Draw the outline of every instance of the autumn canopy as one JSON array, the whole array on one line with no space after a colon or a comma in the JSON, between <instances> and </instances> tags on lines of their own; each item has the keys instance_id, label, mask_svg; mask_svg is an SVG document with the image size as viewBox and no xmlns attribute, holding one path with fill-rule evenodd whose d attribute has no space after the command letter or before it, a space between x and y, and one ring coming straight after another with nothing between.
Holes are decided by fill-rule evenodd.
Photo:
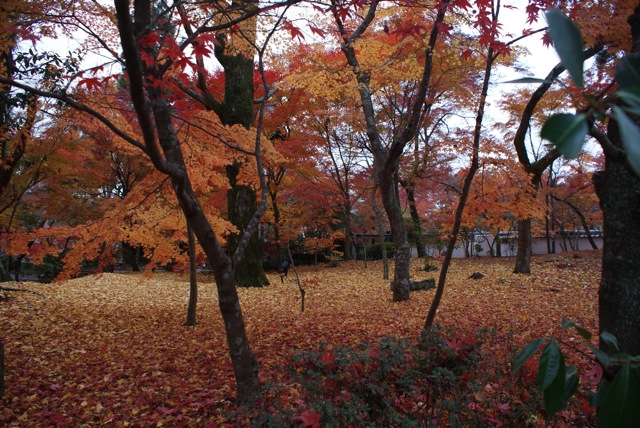
<instances>
[{"instance_id":1,"label":"autumn canopy","mask_svg":"<svg viewBox=\"0 0 640 428\"><path fill-rule=\"evenodd\" d=\"M224 421L269 417L299 426L341 425L368 412L371 424L398 425L393 412L415 416L418 424L455 418L460 423L541 423L562 414L566 422L594 423L596 406L605 422L623 382L630 387L625 403L640 395L636 356L640 354L640 204L639 91L640 10L634 1L473 0L401 1L196 1L114 0L4 1L0 8L0 280L52 282L46 286L18 282L1 287L0 312L8 336L0 338L3 406L0 419L13 427L40 414L49 424L116 423L164 424L157 411L175 426L213 426ZM47 342L59 358L87 366L86 353L103 353L107 360L136 360L119 346L136 341L138 318L150 317L170 327L167 337L185 329L173 306L184 291L188 327L183 339L201 343L197 351L223 365L212 372L181 353L175 362L200 368L190 375L166 362L138 373L111 371L90 384L120 398L93 402L61 375L40 386L16 387L29 355L21 332L31 304L43 311L41 320L86 328L36 300L53 296L87 306L86 323L99 325L100 344L68 346ZM522 308L484 325L481 317L454 305L448 293L469 293L461 278L487 276L493 291L509 284L508 305ZM570 366L554 339L530 341L553 333L565 317L564 328L575 328L598 358ZM546 332L521 326L531 297L542 290L561 293ZM514 363L519 368L541 348L538 388L543 392L541 408L522 406L536 386L503 368L511 364L518 347L525 347ZM191 388L164 381L147 387L164 389L165 402L153 404L123 398L128 387L177 372ZM550 255L588 249L592 282L583 284L575 268L567 278L560 271L573 265ZM46 405L25 405L68 386L88 415L68 406L47 414ZM309 338L299 343L304 355L264 342L264 335L284 336L292 325ZM105 299L122 306L132 325L113 330L102 324L118 316ZM278 312L284 303L304 315L310 310L330 319L311 323ZM545 262L535 262L541 253L554 265L544 286L531 280ZM459 257L486 257L475 272L461 274ZM490 364L497 372L475 391L469 381ZM444 367L471 389L452 393L453 381L435 377ZM498 399L490 389L512 385L520 403ZM103 409L124 402L130 415L122 419ZM335 310L326 310L337 285L344 284ZM202 394L200 401L176 401L172 388L189 396ZM361 379L368 392L346 382L347 372ZM385 363L403 373L387 381ZM474 324L494 330L495 337L470 329ZM571 387L584 372L591 373L591 381ZM384 313L384 335L375 324L377 313ZM321 388L303 370L316 368ZM169 350L149 349L149 360ZM189 274L189 285L178 291L183 275ZM171 291L155 288L159 276ZM152 311L153 301L171 318ZM345 279L364 266L360 279ZM500 347L512 333L516 344ZM424 381L434 390L416 392ZM592 340L580 324L598 333ZM587 403L587 391L601 390ZM564 307L585 304L583 312ZM561 60L544 65L557 52ZM447 399L465 408L446 407ZM623 418L631 407L618 406ZM141 328L165 334L141 322ZM296 368L286 374L280 364Z\"/></svg>"}]
</instances>

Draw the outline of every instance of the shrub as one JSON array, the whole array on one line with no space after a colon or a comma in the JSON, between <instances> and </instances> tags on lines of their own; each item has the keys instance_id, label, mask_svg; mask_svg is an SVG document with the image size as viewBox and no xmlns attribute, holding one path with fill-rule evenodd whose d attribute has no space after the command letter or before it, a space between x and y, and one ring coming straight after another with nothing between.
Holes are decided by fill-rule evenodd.
<instances>
[{"instance_id":1,"label":"shrub","mask_svg":"<svg viewBox=\"0 0 640 428\"><path fill-rule=\"evenodd\" d=\"M339 426L362 427L367 426L412 427L468 426L475 427L503 425L512 426L527 426L541 419L541 409L538 400L531 396L530 391L537 392L527 384L520 388L519 377L514 377L491 349L484 349L495 345L495 331L485 330L473 335L457 335L452 332L434 328L417 343L402 338L386 337L375 343L363 343L353 347L342 346L331 348L324 346L319 350L301 351L294 353L283 369L287 374L282 383L266 385L263 389L264 395L259 402L230 416L235 421L245 420L250 426Z\"/></svg>"},{"instance_id":2,"label":"shrub","mask_svg":"<svg viewBox=\"0 0 640 428\"><path fill-rule=\"evenodd\" d=\"M366 247L366 255L368 260L378 260L382 259L382 247L380 242L372 244ZM391 242L385 242L384 244L386 248L388 258L393 258L395 253L395 245Z\"/></svg>"}]
</instances>

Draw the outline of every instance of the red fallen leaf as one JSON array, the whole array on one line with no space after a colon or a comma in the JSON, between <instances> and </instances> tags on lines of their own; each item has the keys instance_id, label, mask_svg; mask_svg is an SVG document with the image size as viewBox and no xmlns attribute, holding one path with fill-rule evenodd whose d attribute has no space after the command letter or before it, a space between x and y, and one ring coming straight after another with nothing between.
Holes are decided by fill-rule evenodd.
<instances>
[{"instance_id":1,"label":"red fallen leaf","mask_svg":"<svg viewBox=\"0 0 640 428\"><path fill-rule=\"evenodd\" d=\"M454 351L459 352L462 348L462 343L455 337L450 340L446 340L446 342L449 348Z\"/></svg>"},{"instance_id":2,"label":"red fallen leaf","mask_svg":"<svg viewBox=\"0 0 640 428\"><path fill-rule=\"evenodd\" d=\"M334 355L333 349L329 352L325 350L320 360L321 362L325 364L329 364L333 363L336 359Z\"/></svg>"},{"instance_id":3,"label":"red fallen leaf","mask_svg":"<svg viewBox=\"0 0 640 428\"><path fill-rule=\"evenodd\" d=\"M594 363L590 371L585 374L584 378L586 382L595 385L599 384L600 380L602 379L603 373L603 368L598 362L594 362Z\"/></svg>"},{"instance_id":4,"label":"red fallen leaf","mask_svg":"<svg viewBox=\"0 0 640 428\"><path fill-rule=\"evenodd\" d=\"M321 417L320 413L313 409L307 409L302 412L300 416L295 417L294 419L301 421L304 427L316 428L320 426L320 417Z\"/></svg>"},{"instance_id":5,"label":"red fallen leaf","mask_svg":"<svg viewBox=\"0 0 640 428\"><path fill-rule=\"evenodd\" d=\"M501 413L508 414L510 413L510 405L507 401L507 403L497 404L496 407Z\"/></svg>"}]
</instances>

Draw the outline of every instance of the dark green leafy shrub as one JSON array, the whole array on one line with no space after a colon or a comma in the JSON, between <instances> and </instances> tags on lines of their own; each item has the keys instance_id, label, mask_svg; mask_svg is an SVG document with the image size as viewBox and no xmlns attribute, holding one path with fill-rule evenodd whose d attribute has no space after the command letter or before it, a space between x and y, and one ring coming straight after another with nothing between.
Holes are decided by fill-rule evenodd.
<instances>
[{"instance_id":1,"label":"dark green leafy shrub","mask_svg":"<svg viewBox=\"0 0 640 428\"><path fill-rule=\"evenodd\" d=\"M527 426L542 418L538 396L532 397L528 391L536 392L529 379L513 375L491 349L485 349L485 345L496 346L495 331L485 330L473 335L457 335L434 327L418 344L402 338L385 337L376 343L363 343L353 347L340 346L332 348L325 346L318 350L295 352L283 369L287 376L280 383L265 385L262 398L253 406L242 409L230 416L232 420L252 426L367 427L434 427L451 426L481 427L501 425L510 426Z\"/></svg>"},{"instance_id":2,"label":"dark green leafy shrub","mask_svg":"<svg viewBox=\"0 0 640 428\"><path fill-rule=\"evenodd\" d=\"M368 260L378 260L382 259L382 247L380 242L367 246L366 251L366 255ZM395 245L391 242L384 242L386 249L388 258L393 258L395 253Z\"/></svg>"}]
</instances>

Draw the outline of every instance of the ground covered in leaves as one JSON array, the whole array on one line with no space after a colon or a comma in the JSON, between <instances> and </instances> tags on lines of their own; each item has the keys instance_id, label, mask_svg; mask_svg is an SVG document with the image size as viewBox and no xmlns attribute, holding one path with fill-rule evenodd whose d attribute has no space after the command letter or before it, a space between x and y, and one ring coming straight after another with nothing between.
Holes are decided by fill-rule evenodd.
<instances>
[{"instance_id":1,"label":"ground covered in leaves","mask_svg":"<svg viewBox=\"0 0 640 428\"><path fill-rule=\"evenodd\" d=\"M7 427L62 426L213 426L225 425L226 410L233 406L234 385L213 283L205 276L199 280L198 327L184 326L189 285L187 275L162 273L149 278L134 274L105 274L51 284L11 283L5 285L39 292L5 292L0 302L0 329L5 349L5 393L0 405L0 425ZM381 262L341 262L339 266L302 267L298 269L306 294L304 313L300 311L300 296L292 269L283 284L275 273L270 275L271 287L239 290L251 343L261 365L262 380L280 379L282 365L294 350L353 344L390 335L415 337L420 333L435 290L412 292L410 302L392 303L388 281L382 280ZM531 275L513 275L513 258L455 260L450 268L448 284L435 322L460 332L473 332L480 326L492 327L500 339L520 347L534 338L557 333L564 316L593 332L597 331L597 293L601 251L534 256ZM423 262L415 259L411 279L437 278L437 272L423 272ZM478 271L486 276L476 281L468 277Z\"/></svg>"}]
</instances>

